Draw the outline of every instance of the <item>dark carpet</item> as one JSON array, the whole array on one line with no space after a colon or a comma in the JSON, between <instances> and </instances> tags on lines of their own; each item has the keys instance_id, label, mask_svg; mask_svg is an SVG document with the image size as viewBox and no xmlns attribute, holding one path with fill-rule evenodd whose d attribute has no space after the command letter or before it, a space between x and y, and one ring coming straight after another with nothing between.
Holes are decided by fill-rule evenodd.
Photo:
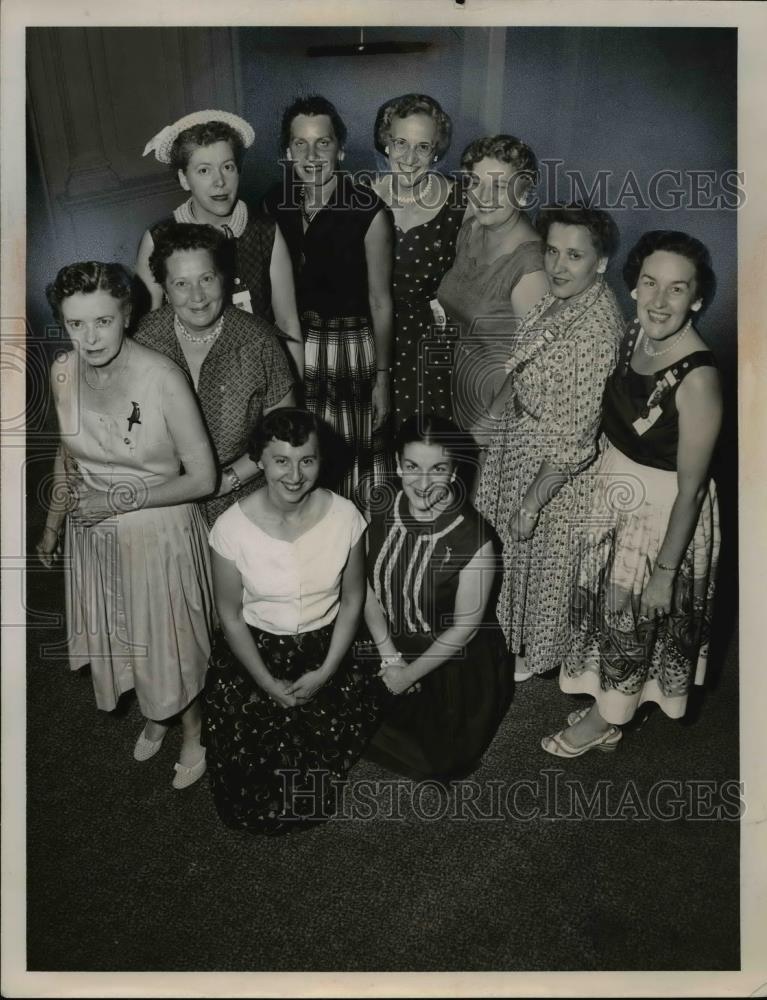
<instances>
[{"instance_id":1,"label":"dark carpet","mask_svg":"<svg viewBox=\"0 0 767 1000\"><path fill-rule=\"evenodd\" d=\"M140 765L131 756L142 721L132 696L111 715L96 710L88 672L72 673L44 647L63 641L63 626L37 617L62 608L60 574L38 570L29 574L28 721L28 970L147 971L731 970L739 967L739 830L736 791L726 783L738 780L737 640L720 629L712 680L683 724L652 711L641 728L628 732L615 754L592 753L563 763L539 750L540 735L560 728L573 701L560 693L554 678L538 678L518 687L513 704L479 771L463 784L414 786L363 760L353 771L356 799L331 823L281 839L251 837L222 828L213 807L206 778L181 793L170 788L181 733L172 730L158 756Z\"/></svg>"}]
</instances>

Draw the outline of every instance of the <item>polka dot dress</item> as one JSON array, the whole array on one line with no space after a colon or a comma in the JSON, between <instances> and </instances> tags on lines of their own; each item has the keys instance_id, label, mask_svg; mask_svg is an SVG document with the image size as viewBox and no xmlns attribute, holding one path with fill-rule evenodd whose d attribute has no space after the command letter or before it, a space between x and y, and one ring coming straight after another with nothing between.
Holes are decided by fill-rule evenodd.
<instances>
[{"instance_id":1,"label":"polka dot dress","mask_svg":"<svg viewBox=\"0 0 767 1000\"><path fill-rule=\"evenodd\" d=\"M434 298L441 279L453 264L456 238L464 213L464 204L451 193L445 205L434 218L405 232L395 226L396 245L393 280L393 292L395 315L395 354L392 383L392 404L397 426L415 412L435 412L450 417L450 383L452 363L452 344L443 331L436 327L429 302Z\"/></svg>"}]
</instances>

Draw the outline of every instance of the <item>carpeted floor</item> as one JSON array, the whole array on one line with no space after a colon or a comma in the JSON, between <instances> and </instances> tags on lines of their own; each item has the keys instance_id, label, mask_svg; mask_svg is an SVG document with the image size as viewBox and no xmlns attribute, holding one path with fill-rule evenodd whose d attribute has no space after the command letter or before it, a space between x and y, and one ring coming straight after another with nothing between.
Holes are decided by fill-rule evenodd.
<instances>
[{"instance_id":1,"label":"carpeted floor","mask_svg":"<svg viewBox=\"0 0 767 1000\"><path fill-rule=\"evenodd\" d=\"M326 970L729 970L739 968L738 822L712 819L716 802L733 815L737 795L723 784L738 778L737 647L733 636L714 664L715 688L706 690L687 723L672 722L656 712L611 755L592 753L562 764L538 749L540 735L560 728L571 701L560 693L555 679L538 677L521 686L482 767L469 782L444 788L397 781L377 766L363 761L355 768L356 810L372 818L344 818L284 839L255 838L223 829L213 809L206 778L181 793L170 788L181 733L173 731L157 757L138 765L131 750L142 723L133 698L112 715L96 711L88 673L70 673L40 648L63 640L63 627L38 622L28 632L28 968L33 971ZM36 613L61 609L61 579L56 572L35 571L29 577L29 607ZM575 817L577 795L598 795L592 818ZM665 809L670 820L652 819L651 809ZM394 800L393 819L383 816L389 795Z\"/></svg>"}]
</instances>

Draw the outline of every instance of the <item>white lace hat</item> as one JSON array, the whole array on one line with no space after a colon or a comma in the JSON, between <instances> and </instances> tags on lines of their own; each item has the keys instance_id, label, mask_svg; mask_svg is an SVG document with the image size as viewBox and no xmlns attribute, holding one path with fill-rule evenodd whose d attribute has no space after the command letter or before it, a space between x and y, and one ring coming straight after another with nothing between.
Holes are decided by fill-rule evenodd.
<instances>
[{"instance_id":1,"label":"white lace hat","mask_svg":"<svg viewBox=\"0 0 767 1000\"><path fill-rule=\"evenodd\" d=\"M174 123L166 126L150 139L146 145L142 155L146 156L149 152L154 152L156 159L162 163L170 163L170 155L172 146L175 140L181 132L194 126L214 121L224 122L240 135L245 148L249 148L253 143L255 136L253 128L242 118L230 112L218 110L202 110L187 115L181 118Z\"/></svg>"}]
</instances>

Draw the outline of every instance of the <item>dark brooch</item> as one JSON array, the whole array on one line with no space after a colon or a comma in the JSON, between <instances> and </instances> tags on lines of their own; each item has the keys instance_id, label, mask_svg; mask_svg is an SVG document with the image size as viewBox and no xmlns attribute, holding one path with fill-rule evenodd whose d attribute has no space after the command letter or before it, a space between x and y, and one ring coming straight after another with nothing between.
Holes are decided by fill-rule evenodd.
<instances>
[{"instance_id":1,"label":"dark brooch","mask_svg":"<svg viewBox=\"0 0 767 1000\"><path fill-rule=\"evenodd\" d=\"M140 413L140 406L136 401L132 401L132 409L131 413L127 419L128 423L128 434L132 431L133 424L141 424Z\"/></svg>"}]
</instances>

